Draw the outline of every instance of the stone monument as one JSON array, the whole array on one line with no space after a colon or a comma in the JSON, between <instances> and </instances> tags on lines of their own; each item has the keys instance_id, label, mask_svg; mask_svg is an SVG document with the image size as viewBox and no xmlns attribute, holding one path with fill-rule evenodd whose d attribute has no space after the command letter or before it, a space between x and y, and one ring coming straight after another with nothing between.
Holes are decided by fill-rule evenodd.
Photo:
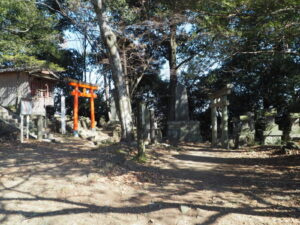
<instances>
[{"instance_id":1,"label":"stone monument","mask_svg":"<svg viewBox=\"0 0 300 225\"><path fill-rule=\"evenodd\" d=\"M179 83L176 87L176 94L175 113L175 121L189 121L189 109L187 92L186 87L180 84Z\"/></svg>"},{"instance_id":2,"label":"stone monument","mask_svg":"<svg viewBox=\"0 0 300 225\"><path fill-rule=\"evenodd\" d=\"M239 136L239 145L250 145L254 144L255 138L255 132L253 114L249 112L247 115L241 115L240 118L241 128Z\"/></svg>"},{"instance_id":3,"label":"stone monument","mask_svg":"<svg viewBox=\"0 0 300 225\"><path fill-rule=\"evenodd\" d=\"M137 121L140 121L141 125L141 127L140 128L143 135L143 139L146 145L147 144L154 144L158 141L161 141L162 137L161 131L158 127L157 123L155 119L155 114L154 109L148 109L145 103L144 102L140 102L139 104L139 108L140 112L137 114L142 118L137 118Z\"/></svg>"},{"instance_id":4,"label":"stone monument","mask_svg":"<svg viewBox=\"0 0 300 225\"><path fill-rule=\"evenodd\" d=\"M277 113L276 109L265 113L265 128L263 132L263 144L265 145L269 145L280 144L281 142L282 137L283 133L280 129L279 131L279 127L275 122L275 117Z\"/></svg>"},{"instance_id":5,"label":"stone monument","mask_svg":"<svg viewBox=\"0 0 300 225\"><path fill-rule=\"evenodd\" d=\"M291 124L291 129L289 135L289 136L292 140L295 139L300 139L300 113L290 113L289 116Z\"/></svg>"},{"instance_id":6,"label":"stone monument","mask_svg":"<svg viewBox=\"0 0 300 225\"><path fill-rule=\"evenodd\" d=\"M189 118L189 114L188 99L186 87L180 84L177 84L176 89L176 93L175 116L175 121L169 121L168 124L168 129L167 134L169 141L174 142L201 142L202 138L200 132L200 122L198 121L190 121Z\"/></svg>"},{"instance_id":7,"label":"stone monument","mask_svg":"<svg viewBox=\"0 0 300 225\"><path fill-rule=\"evenodd\" d=\"M141 104L141 128L143 132L144 139L147 145L150 141L150 133L151 129L150 120L150 112L148 108L147 108L145 103L143 101Z\"/></svg>"}]
</instances>

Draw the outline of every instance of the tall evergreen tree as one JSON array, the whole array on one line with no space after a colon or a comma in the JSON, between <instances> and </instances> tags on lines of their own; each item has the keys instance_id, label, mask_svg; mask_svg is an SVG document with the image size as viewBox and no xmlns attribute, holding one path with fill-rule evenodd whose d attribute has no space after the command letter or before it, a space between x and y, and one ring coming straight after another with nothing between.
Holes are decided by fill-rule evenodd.
<instances>
[{"instance_id":1,"label":"tall evergreen tree","mask_svg":"<svg viewBox=\"0 0 300 225\"><path fill-rule=\"evenodd\" d=\"M59 47L61 36L55 28L57 21L54 16L38 8L35 0L19 1L2 0L0 3L0 27L1 31L0 36L0 67L32 66L49 67L56 70L61 69L57 64L53 64L50 60L54 57L59 57Z\"/></svg>"}]
</instances>

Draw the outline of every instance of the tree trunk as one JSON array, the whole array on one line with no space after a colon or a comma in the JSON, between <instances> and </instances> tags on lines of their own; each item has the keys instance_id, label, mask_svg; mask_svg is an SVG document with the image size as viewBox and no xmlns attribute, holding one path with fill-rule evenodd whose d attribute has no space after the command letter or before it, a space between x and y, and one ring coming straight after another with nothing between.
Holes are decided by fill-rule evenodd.
<instances>
[{"instance_id":1,"label":"tree trunk","mask_svg":"<svg viewBox=\"0 0 300 225\"><path fill-rule=\"evenodd\" d=\"M91 0L96 14L101 33L103 39L109 54L109 58L112 71L112 75L115 87L117 93L118 101L115 103L119 105L120 113L119 112L122 131L122 139L128 141L132 139L133 135L132 119L132 115L131 102L127 90L126 85L126 81L123 72L122 65L119 52L117 46L117 40L116 36L113 32L109 25L108 25L106 16L104 10L104 0Z\"/></svg>"},{"instance_id":2,"label":"tree trunk","mask_svg":"<svg viewBox=\"0 0 300 225\"><path fill-rule=\"evenodd\" d=\"M84 82L88 82L87 79L87 68L86 64L87 50L87 30L86 26L84 32L83 47L83 59L84 71L84 75L83 80Z\"/></svg>"},{"instance_id":3,"label":"tree trunk","mask_svg":"<svg viewBox=\"0 0 300 225\"><path fill-rule=\"evenodd\" d=\"M123 59L124 75L126 84L126 88L128 96L130 97L130 88L128 75L127 64L126 48L124 44L123 46Z\"/></svg>"},{"instance_id":4,"label":"tree trunk","mask_svg":"<svg viewBox=\"0 0 300 225\"><path fill-rule=\"evenodd\" d=\"M109 91L109 85L108 81L107 74L104 74L104 83L105 93L104 91L105 95L105 101L108 112L108 117L110 121L111 118L110 113L109 108L110 110L110 106Z\"/></svg>"},{"instance_id":5,"label":"tree trunk","mask_svg":"<svg viewBox=\"0 0 300 225\"><path fill-rule=\"evenodd\" d=\"M174 24L173 23L170 27L170 40L169 45L170 43L169 50L169 55L170 75L170 83L169 92L170 96L169 103L169 116L168 120L170 121L174 121L176 119L175 116L176 95L177 78L176 59L176 46L177 48L176 39L176 25Z\"/></svg>"}]
</instances>

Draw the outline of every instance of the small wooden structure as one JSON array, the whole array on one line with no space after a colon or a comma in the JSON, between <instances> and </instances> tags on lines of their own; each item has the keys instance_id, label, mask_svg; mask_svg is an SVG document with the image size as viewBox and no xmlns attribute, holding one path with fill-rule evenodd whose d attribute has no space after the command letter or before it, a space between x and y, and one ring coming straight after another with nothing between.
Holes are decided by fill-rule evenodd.
<instances>
[{"instance_id":1,"label":"small wooden structure","mask_svg":"<svg viewBox=\"0 0 300 225\"><path fill-rule=\"evenodd\" d=\"M51 70L37 67L20 67L18 68L10 68L0 69L0 106L2 106L2 110L8 115L7 118L2 117L2 121L10 125L10 126L19 128L21 136L20 139L23 143L23 130L25 122L26 122L26 138L29 138L29 127L30 119L34 126L37 116L37 136L31 132L30 136L37 138L38 140L42 140L42 139L46 133L44 133L46 113L46 109L54 106L54 92L55 86L61 78ZM13 114L8 108L9 108L16 113L20 113L20 115ZM26 121L23 120L25 115Z\"/></svg>"},{"instance_id":2,"label":"small wooden structure","mask_svg":"<svg viewBox=\"0 0 300 225\"><path fill-rule=\"evenodd\" d=\"M225 87L220 90L213 93L209 96L211 101L211 111L212 131L212 147L216 147L218 144L218 135L217 112L217 108L221 108L222 115L221 124L222 133L221 136L221 143L222 147L227 149L229 147L228 136L228 107L229 103L227 99L227 95L229 95L233 86L232 84L227 84Z\"/></svg>"},{"instance_id":3,"label":"small wooden structure","mask_svg":"<svg viewBox=\"0 0 300 225\"><path fill-rule=\"evenodd\" d=\"M47 106L54 106L54 88L60 78L52 71L46 69L32 68L25 67L23 68L9 68L0 70L0 105L6 107L11 106L20 107L21 99L25 98L28 99L32 99L32 101L36 106L40 108L44 108ZM34 114L37 110L33 110Z\"/></svg>"},{"instance_id":4,"label":"small wooden structure","mask_svg":"<svg viewBox=\"0 0 300 225\"><path fill-rule=\"evenodd\" d=\"M70 84L69 85L74 87L74 89L71 93L72 96L74 96L74 102L73 121L73 127L74 135L78 137L78 108L79 104L78 99L80 97L85 97L90 98L90 107L91 125L91 129L95 129L95 119L94 98L97 98L97 95L93 92L98 89L98 87L94 85L86 83L84 83L76 81L72 81L68 83ZM79 90L82 89L82 91Z\"/></svg>"}]
</instances>

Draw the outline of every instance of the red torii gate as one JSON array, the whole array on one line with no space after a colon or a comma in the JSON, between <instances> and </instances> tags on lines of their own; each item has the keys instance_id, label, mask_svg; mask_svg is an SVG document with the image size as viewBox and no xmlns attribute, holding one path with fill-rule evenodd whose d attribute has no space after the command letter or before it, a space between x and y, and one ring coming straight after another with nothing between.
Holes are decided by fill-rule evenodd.
<instances>
[{"instance_id":1,"label":"red torii gate","mask_svg":"<svg viewBox=\"0 0 300 225\"><path fill-rule=\"evenodd\" d=\"M73 125L74 135L77 136L78 136L78 97L85 97L90 98L90 107L91 125L91 129L94 129L95 127L94 99L94 98L98 98L97 97L96 93L95 95L93 91L98 89L98 87L90 84L88 84L77 82L69 82L69 85L74 86L75 88L71 93L72 96L74 96L74 106L73 117L74 115L73 121ZM82 92L78 89L83 87L83 91ZM88 88L88 93L87 91Z\"/></svg>"}]
</instances>

